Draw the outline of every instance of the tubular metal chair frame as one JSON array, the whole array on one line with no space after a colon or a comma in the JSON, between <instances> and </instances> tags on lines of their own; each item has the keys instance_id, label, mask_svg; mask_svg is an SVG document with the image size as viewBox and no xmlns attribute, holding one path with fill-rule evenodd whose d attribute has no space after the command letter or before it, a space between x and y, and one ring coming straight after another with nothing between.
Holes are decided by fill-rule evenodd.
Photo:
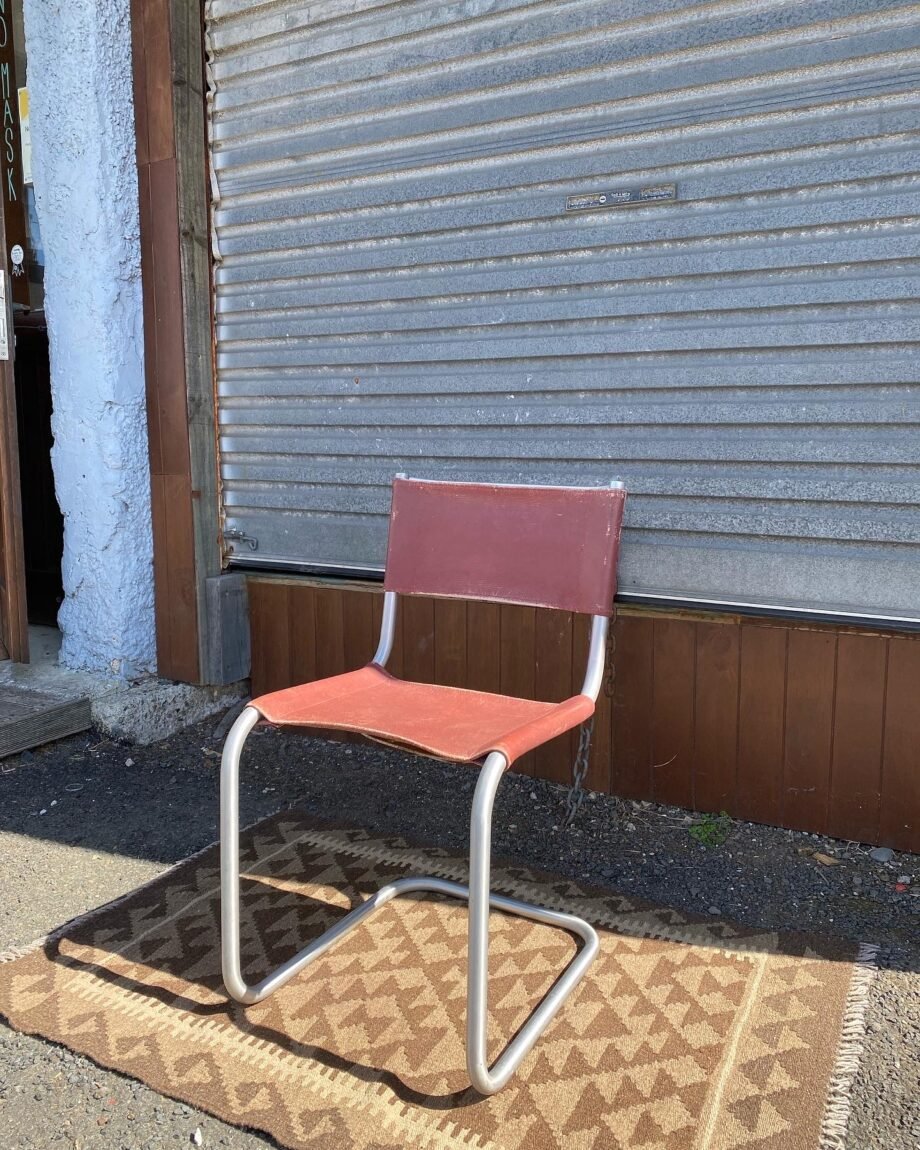
<instances>
[{"instance_id":1,"label":"tubular metal chair frame","mask_svg":"<svg viewBox=\"0 0 920 1150\"><path fill-rule=\"evenodd\" d=\"M470 886L429 876L409 877L389 883L254 986L246 984L240 968L239 768L242 749L249 734L262 716L253 706L244 708L228 734L222 754L220 794L221 920L222 971L225 987L233 999L248 1006L261 1001L317 959L374 912L399 895L423 891L465 899L468 903L467 1068L472 1086L482 1095L493 1095L507 1083L585 973L599 951L599 938L591 924L577 917L490 892L491 832L494 797L509 763L500 751L489 752L482 766L473 799L470 826ZM489 930L489 909L517 915L571 932L583 941L583 945L491 1067L487 1050ZM606 640L609 622L605 615L593 615L586 674L581 693L596 701L603 678ZM393 647L397 609L397 592L385 591L380 640L372 663L384 668Z\"/></svg>"}]
</instances>

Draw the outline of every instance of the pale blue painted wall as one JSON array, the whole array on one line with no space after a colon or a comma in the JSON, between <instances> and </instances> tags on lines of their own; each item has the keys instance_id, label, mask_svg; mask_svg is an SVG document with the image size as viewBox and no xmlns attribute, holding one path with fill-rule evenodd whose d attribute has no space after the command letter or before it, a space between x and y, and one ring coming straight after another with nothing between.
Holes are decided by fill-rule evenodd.
<instances>
[{"instance_id":1,"label":"pale blue painted wall","mask_svg":"<svg viewBox=\"0 0 920 1150\"><path fill-rule=\"evenodd\" d=\"M128 677L155 669L150 485L144 391L140 254L131 68L129 0L24 0L35 192L46 260L45 291L51 354L55 484L65 521L64 584L66 597L60 615L63 664Z\"/></svg>"}]
</instances>

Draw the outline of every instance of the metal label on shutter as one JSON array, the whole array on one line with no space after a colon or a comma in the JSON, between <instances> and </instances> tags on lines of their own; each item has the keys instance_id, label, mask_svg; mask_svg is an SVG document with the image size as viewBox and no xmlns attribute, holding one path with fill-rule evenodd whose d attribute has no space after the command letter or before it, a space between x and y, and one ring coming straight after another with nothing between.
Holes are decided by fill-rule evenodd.
<instances>
[{"instance_id":1,"label":"metal label on shutter","mask_svg":"<svg viewBox=\"0 0 920 1150\"><path fill-rule=\"evenodd\" d=\"M677 183L666 183L634 188L613 189L571 196L566 199L566 210L570 211L633 206L654 202L673 201L677 198Z\"/></svg>"}]
</instances>

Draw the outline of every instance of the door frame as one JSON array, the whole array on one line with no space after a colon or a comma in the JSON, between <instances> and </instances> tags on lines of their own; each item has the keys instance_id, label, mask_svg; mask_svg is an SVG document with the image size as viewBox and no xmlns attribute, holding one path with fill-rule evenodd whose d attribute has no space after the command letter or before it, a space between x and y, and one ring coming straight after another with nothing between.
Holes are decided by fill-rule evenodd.
<instances>
[{"instance_id":1,"label":"door frame","mask_svg":"<svg viewBox=\"0 0 920 1150\"><path fill-rule=\"evenodd\" d=\"M20 485L18 431L14 371L15 339L12 323L11 291L9 285L9 266L3 217L0 211L0 265L5 279L4 306L8 350L7 359L0 358L0 644L6 651L0 651L0 657L6 656L17 662L29 662L28 626Z\"/></svg>"},{"instance_id":2,"label":"door frame","mask_svg":"<svg viewBox=\"0 0 920 1150\"><path fill-rule=\"evenodd\" d=\"M166 678L194 684L225 684L248 676L248 652L235 644L243 630L248 638L243 576L224 574L218 474L218 434L213 349L211 264L203 0L131 0L134 96L143 297L158 674ZM231 647L241 652L238 658L224 658Z\"/></svg>"}]
</instances>

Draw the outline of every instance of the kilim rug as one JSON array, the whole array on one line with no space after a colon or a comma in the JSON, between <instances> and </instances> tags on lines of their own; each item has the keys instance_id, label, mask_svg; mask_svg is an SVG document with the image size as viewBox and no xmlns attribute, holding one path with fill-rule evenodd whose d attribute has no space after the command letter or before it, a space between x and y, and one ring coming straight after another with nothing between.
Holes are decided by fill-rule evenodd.
<instances>
[{"instance_id":1,"label":"kilim rug","mask_svg":"<svg viewBox=\"0 0 920 1150\"><path fill-rule=\"evenodd\" d=\"M874 949L813 936L757 931L677 912L510 865L495 867L494 886L500 891L584 916L600 928L601 952L588 974L506 1089L486 1100L469 1089L464 1066L466 916L463 902L418 895L395 900L266 1002L245 1009L228 1003L219 974L218 849L212 847L122 899L71 924L0 968L0 1010L15 1028L51 1039L230 1122L266 1131L285 1147L318 1150L690 1150L816 1150L843 1145L851 1082L858 1066ZM330 828L289 810L244 833L244 957L247 978L253 982L382 883L411 871L464 880L465 859L352 829ZM491 922L491 1050L513 1034L574 951L575 942L563 932L496 913Z\"/></svg>"}]
</instances>

